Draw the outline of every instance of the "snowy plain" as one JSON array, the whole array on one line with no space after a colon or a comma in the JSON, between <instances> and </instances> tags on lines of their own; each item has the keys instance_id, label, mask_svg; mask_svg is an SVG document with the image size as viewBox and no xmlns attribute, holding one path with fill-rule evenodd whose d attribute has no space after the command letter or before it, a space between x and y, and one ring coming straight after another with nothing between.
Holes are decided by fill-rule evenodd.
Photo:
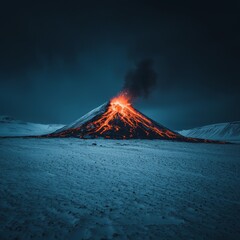
<instances>
[{"instance_id":1,"label":"snowy plain","mask_svg":"<svg viewBox=\"0 0 240 240\"><path fill-rule=\"evenodd\" d=\"M240 146L236 144L200 144L153 140L93 140L67 139L7 138L0 140L0 240L21 239L67 239L71 240L90 239L207 239L240 239Z\"/></svg>"}]
</instances>

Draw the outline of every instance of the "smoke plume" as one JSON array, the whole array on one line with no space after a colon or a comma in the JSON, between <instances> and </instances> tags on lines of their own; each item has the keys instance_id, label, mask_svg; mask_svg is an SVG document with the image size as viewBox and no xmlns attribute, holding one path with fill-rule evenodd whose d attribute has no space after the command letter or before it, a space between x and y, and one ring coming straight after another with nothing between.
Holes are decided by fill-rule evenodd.
<instances>
[{"instance_id":1,"label":"smoke plume","mask_svg":"<svg viewBox=\"0 0 240 240\"><path fill-rule=\"evenodd\" d=\"M126 75L124 84L123 91L127 92L132 98L143 97L148 97L151 91L156 84L157 80L157 75L155 71L152 66L154 62L150 59L144 59L136 65L136 68L129 71Z\"/></svg>"}]
</instances>

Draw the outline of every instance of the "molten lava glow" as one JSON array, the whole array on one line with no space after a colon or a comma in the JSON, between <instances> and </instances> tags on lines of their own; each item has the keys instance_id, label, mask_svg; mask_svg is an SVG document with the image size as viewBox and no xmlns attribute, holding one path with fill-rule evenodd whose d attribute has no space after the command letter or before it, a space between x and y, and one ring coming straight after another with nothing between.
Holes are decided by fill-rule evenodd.
<instances>
[{"instance_id":1,"label":"molten lava glow","mask_svg":"<svg viewBox=\"0 0 240 240\"><path fill-rule=\"evenodd\" d=\"M116 97L112 99L109 103L104 106L104 113L100 112L91 119L78 127L74 128L70 128L59 133L53 133L46 136L49 137L64 137L95 138L102 137L106 138L119 139L127 139L131 138L140 139L170 139L178 141L210 143L226 143L217 141L203 139L191 138L185 137L179 134L169 130L146 117L142 114L133 108L131 104L131 99L127 93L121 93Z\"/></svg>"},{"instance_id":2,"label":"molten lava glow","mask_svg":"<svg viewBox=\"0 0 240 240\"><path fill-rule=\"evenodd\" d=\"M110 107L112 112L117 113L121 113L119 114L125 115L126 111L127 108L128 110L131 106L129 99L124 95L120 95L117 97L113 98L110 102Z\"/></svg>"},{"instance_id":3,"label":"molten lava glow","mask_svg":"<svg viewBox=\"0 0 240 240\"><path fill-rule=\"evenodd\" d=\"M101 135L110 131L120 131L122 127L115 123L121 122L124 123L123 128L128 127L130 128L129 137L130 139L133 135L135 129L140 128L144 131L147 136L150 131L161 137L176 138L177 136L175 133L168 130L158 128L155 124L143 115L138 112L132 107L130 102L130 98L128 98L126 94L120 94L120 95L112 99L106 112L98 119L87 126L89 130L88 134L94 134L98 133ZM123 136L124 139L127 136Z\"/></svg>"}]
</instances>

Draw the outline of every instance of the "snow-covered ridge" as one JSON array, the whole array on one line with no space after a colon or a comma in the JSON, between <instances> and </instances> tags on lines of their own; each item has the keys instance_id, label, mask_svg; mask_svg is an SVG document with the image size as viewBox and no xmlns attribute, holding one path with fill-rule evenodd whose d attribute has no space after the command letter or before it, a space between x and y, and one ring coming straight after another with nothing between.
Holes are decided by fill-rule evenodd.
<instances>
[{"instance_id":1,"label":"snow-covered ridge","mask_svg":"<svg viewBox=\"0 0 240 240\"><path fill-rule=\"evenodd\" d=\"M191 137L201 138L215 140L235 141L240 141L240 121L234 121L236 122L221 123L208 125L191 129L178 131L178 132L184 136Z\"/></svg>"},{"instance_id":2,"label":"snow-covered ridge","mask_svg":"<svg viewBox=\"0 0 240 240\"><path fill-rule=\"evenodd\" d=\"M0 116L0 135L1 137L16 136L30 136L46 134L56 131L58 129L63 127L65 125L59 124L42 124L26 122L18 120L15 120L14 118L7 116Z\"/></svg>"},{"instance_id":3,"label":"snow-covered ridge","mask_svg":"<svg viewBox=\"0 0 240 240\"><path fill-rule=\"evenodd\" d=\"M56 133L61 132L67 129L76 128L80 127L81 126L92 118L96 116L100 115L104 113L108 104L109 103L105 103L103 104L89 112L75 121L59 129L57 129Z\"/></svg>"}]
</instances>

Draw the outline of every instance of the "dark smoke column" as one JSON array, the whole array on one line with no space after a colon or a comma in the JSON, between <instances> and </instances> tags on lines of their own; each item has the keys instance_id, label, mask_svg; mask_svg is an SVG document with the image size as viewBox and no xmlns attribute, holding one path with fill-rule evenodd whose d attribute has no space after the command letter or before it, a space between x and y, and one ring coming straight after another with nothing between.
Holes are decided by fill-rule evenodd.
<instances>
[{"instance_id":1,"label":"dark smoke column","mask_svg":"<svg viewBox=\"0 0 240 240\"><path fill-rule=\"evenodd\" d=\"M150 59L145 59L138 63L135 69L129 71L126 76L125 79L123 90L123 92L125 92L131 96L131 98L146 97L148 97L151 91L156 84L157 80L157 75L152 66L154 62Z\"/></svg>"}]
</instances>

